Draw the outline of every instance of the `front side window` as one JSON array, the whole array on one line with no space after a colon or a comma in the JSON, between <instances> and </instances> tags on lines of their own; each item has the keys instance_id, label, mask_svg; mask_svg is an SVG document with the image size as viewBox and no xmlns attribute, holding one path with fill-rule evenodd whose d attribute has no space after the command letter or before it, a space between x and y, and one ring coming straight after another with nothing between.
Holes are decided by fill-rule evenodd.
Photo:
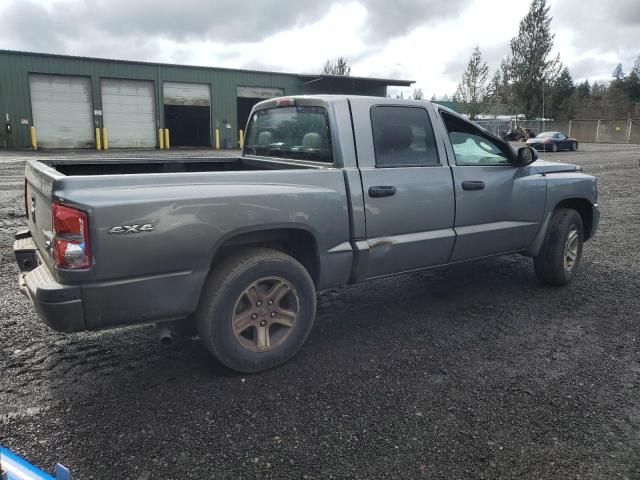
<instances>
[{"instance_id":1,"label":"front side window","mask_svg":"<svg viewBox=\"0 0 640 480\"><path fill-rule=\"evenodd\" d=\"M333 159L327 111L323 107L307 106L292 106L294 107L274 108L255 111L249 123L245 143L245 154L287 158L332 163Z\"/></svg>"},{"instance_id":2,"label":"front side window","mask_svg":"<svg viewBox=\"0 0 640 480\"><path fill-rule=\"evenodd\" d=\"M511 163L509 156L506 150L506 146L493 139L479 128L468 122L455 116L442 112L442 116L449 134L455 157L456 164L464 166L505 165L510 165Z\"/></svg>"},{"instance_id":3,"label":"front side window","mask_svg":"<svg viewBox=\"0 0 640 480\"><path fill-rule=\"evenodd\" d=\"M425 108L397 106L376 106L371 109L371 118L375 152L376 167L399 167L432 166L439 164L432 126Z\"/></svg>"}]
</instances>

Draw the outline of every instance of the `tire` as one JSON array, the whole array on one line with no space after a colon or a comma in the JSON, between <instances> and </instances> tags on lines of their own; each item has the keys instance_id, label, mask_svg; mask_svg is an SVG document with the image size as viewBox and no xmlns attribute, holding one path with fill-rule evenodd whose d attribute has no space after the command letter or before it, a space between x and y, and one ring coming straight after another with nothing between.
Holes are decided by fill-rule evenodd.
<instances>
[{"instance_id":1,"label":"tire","mask_svg":"<svg viewBox=\"0 0 640 480\"><path fill-rule=\"evenodd\" d=\"M556 152L558 151L558 147L556 143L553 143L551 148L552 152Z\"/></svg>"},{"instance_id":2,"label":"tire","mask_svg":"<svg viewBox=\"0 0 640 480\"><path fill-rule=\"evenodd\" d=\"M584 238L584 232L582 218L576 210L564 208L559 208L553 213L543 245L539 253L534 259L534 268L537 279L544 284L560 286L568 284L575 276L580 264Z\"/></svg>"},{"instance_id":3,"label":"tire","mask_svg":"<svg viewBox=\"0 0 640 480\"><path fill-rule=\"evenodd\" d=\"M275 250L264 248L252 248L231 257L213 269L205 284L196 314L196 322L201 341L213 356L230 369L244 373L255 373L273 368L290 360L301 348L312 328L316 309L316 295L314 283L306 269L294 258Z\"/></svg>"},{"instance_id":4,"label":"tire","mask_svg":"<svg viewBox=\"0 0 640 480\"><path fill-rule=\"evenodd\" d=\"M578 146L577 142L572 142L570 148L571 151L577 151L578 147Z\"/></svg>"}]
</instances>

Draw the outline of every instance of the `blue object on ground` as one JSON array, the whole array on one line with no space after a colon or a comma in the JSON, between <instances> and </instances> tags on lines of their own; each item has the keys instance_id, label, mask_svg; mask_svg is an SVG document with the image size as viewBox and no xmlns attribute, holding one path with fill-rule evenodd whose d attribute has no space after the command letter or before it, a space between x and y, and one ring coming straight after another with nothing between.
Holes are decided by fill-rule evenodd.
<instances>
[{"instance_id":1,"label":"blue object on ground","mask_svg":"<svg viewBox=\"0 0 640 480\"><path fill-rule=\"evenodd\" d=\"M16 455L4 448L0 447L0 476L0 480L71 480L71 476L69 470L58 463L55 468L55 478L30 464L25 460Z\"/></svg>"}]
</instances>

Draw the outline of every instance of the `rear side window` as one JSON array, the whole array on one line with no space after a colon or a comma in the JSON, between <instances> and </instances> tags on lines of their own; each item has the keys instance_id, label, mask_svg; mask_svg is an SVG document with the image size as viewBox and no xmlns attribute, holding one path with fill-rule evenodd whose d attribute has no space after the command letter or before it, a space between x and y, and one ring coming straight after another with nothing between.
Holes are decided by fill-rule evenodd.
<instances>
[{"instance_id":1,"label":"rear side window","mask_svg":"<svg viewBox=\"0 0 640 480\"><path fill-rule=\"evenodd\" d=\"M418 107L388 106L376 106L371 109L371 118L376 160L376 167L398 167L431 166L438 165L439 163L432 125L425 109Z\"/></svg>"},{"instance_id":2,"label":"rear side window","mask_svg":"<svg viewBox=\"0 0 640 480\"><path fill-rule=\"evenodd\" d=\"M245 154L287 158L332 163L333 159L327 111L323 107L307 106L295 106L293 107L282 107L259 110L254 113L248 125L247 135L245 141Z\"/></svg>"}]
</instances>

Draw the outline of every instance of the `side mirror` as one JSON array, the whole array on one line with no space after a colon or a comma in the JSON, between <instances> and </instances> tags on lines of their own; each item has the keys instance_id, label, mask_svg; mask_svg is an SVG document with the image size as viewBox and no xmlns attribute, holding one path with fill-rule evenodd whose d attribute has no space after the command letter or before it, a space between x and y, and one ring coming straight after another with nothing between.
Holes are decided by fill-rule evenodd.
<instances>
[{"instance_id":1,"label":"side mirror","mask_svg":"<svg viewBox=\"0 0 640 480\"><path fill-rule=\"evenodd\" d=\"M530 147L522 147L518 149L516 161L515 160L514 165L518 167L523 167L528 165L532 163L538 159L538 154L536 150Z\"/></svg>"}]
</instances>

